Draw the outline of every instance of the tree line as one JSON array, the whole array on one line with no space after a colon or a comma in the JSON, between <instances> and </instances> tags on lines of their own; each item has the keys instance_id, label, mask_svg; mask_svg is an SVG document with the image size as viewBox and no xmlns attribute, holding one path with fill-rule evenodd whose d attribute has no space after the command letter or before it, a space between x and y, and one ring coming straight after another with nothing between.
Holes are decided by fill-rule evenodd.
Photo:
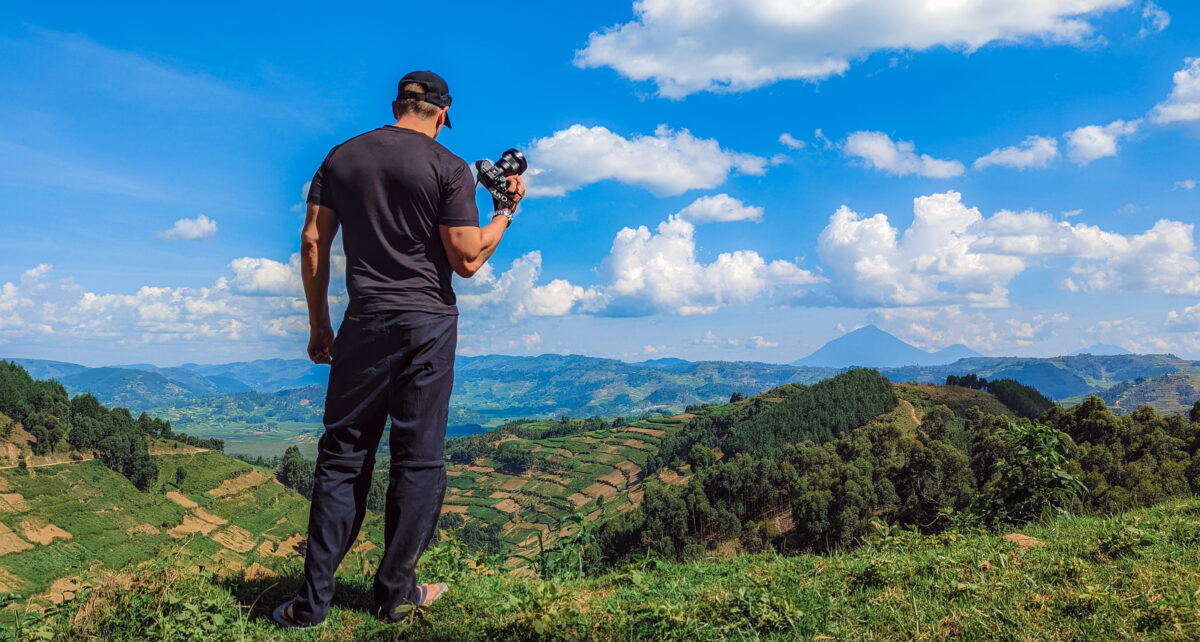
<instances>
[{"instance_id":1,"label":"tree line","mask_svg":"<svg viewBox=\"0 0 1200 642\"><path fill-rule=\"evenodd\" d=\"M122 474L141 490L146 490L157 478L157 468L148 452L147 437L169 438L194 446L223 451L223 440L197 438L181 433L174 433L169 422L148 416L145 412L135 419L126 407L106 408L93 395L86 393L71 397L59 382L51 380L34 380L23 367L12 362L0 361L0 411L13 421L0 429L0 437L10 437L15 423L20 425L36 439L30 448L35 456L51 454L64 442L75 451L93 450L107 467Z\"/></svg>"},{"instance_id":2,"label":"tree line","mask_svg":"<svg viewBox=\"0 0 1200 642\"><path fill-rule=\"evenodd\" d=\"M1055 406L1054 402L1035 389L1010 378L989 381L973 373L961 376L949 375L946 380L946 385L963 387L990 392L1002 403L1019 416L1029 418L1038 418Z\"/></svg>"},{"instance_id":3,"label":"tree line","mask_svg":"<svg viewBox=\"0 0 1200 642\"><path fill-rule=\"evenodd\" d=\"M664 443L655 467L691 466L686 485L672 486L651 480L639 508L600 523L585 556L595 569L652 550L674 560L700 556L721 542L737 539L743 550L823 551L852 545L875 528L874 523L898 524L933 533L959 522L988 527L1021 523L1058 510L1100 514L1153 504L1169 497L1200 492L1200 401L1188 416L1161 417L1149 406L1119 418L1096 396L1069 410L1053 405L1033 422L984 413L971 406L957 414L943 404L932 407L916 430L899 421L865 421L854 427L850 418L870 414L864 403L888 405L878 373L863 370L828 387L820 405L804 399L818 385L768 392L762 396L786 394L783 401L739 404L731 426L727 408L698 408L699 417ZM806 415L779 416L804 408L836 422L816 431ZM714 447L728 454L718 462Z\"/></svg>"}]
</instances>

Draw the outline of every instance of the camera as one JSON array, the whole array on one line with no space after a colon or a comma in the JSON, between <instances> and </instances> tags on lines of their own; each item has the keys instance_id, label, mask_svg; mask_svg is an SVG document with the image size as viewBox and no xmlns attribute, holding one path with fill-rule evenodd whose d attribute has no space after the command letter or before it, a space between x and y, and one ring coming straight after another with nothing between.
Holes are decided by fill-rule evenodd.
<instances>
[{"instance_id":1,"label":"camera","mask_svg":"<svg viewBox=\"0 0 1200 642\"><path fill-rule=\"evenodd\" d=\"M504 208L511 208L513 204L512 197L508 194L506 177L520 175L527 169L527 162L522 152L516 149L509 149L504 152L499 160L494 163L487 159L476 161L477 179L480 184L491 193L497 202Z\"/></svg>"}]
</instances>

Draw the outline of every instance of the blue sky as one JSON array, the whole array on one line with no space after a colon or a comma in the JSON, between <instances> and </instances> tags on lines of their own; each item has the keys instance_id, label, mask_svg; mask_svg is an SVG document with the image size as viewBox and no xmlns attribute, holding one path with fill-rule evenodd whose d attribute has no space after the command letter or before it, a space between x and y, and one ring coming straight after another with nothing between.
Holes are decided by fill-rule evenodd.
<instances>
[{"instance_id":1,"label":"blue sky","mask_svg":"<svg viewBox=\"0 0 1200 642\"><path fill-rule=\"evenodd\" d=\"M960 342L987 354L1053 355L1101 342L1200 359L1200 265L1194 229L1200 206L1200 9L1195 3L1133 0L980 0L950 5L923 0L802 3L650 0L565 9L561 3L526 3L516 10L462 2L451 15L384 4L354 10L295 4L286 9L21 5L0 28L0 184L7 195L0 246L0 354L97 364L209 362L303 355L306 333L296 263L303 186L331 146L388 121L397 78L413 69L434 69L451 84L455 127L439 140L469 161L518 145L530 155L530 196L488 270L460 285L461 354L566 352L635 360L662 356L788 362L867 322L929 350Z\"/></svg>"}]
</instances>

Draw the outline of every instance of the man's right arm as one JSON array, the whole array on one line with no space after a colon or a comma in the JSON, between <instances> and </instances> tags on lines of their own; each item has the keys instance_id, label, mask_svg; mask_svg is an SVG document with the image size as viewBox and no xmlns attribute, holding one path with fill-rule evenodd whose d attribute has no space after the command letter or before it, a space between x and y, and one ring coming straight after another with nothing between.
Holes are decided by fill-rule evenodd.
<instances>
[{"instance_id":1,"label":"man's right arm","mask_svg":"<svg viewBox=\"0 0 1200 642\"><path fill-rule=\"evenodd\" d=\"M470 278L483 266L496 250L509 224L507 217L496 215L488 225L482 227L466 226L439 226L443 243L450 265L458 275L464 278ZM524 183L518 175L508 178L508 191L514 202L511 209L514 213L525 191Z\"/></svg>"},{"instance_id":2,"label":"man's right arm","mask_svg":"<svg viewBox=\"0 0 1200 642\"><path fill-rule=\"evenodd\" d=\"M310 329L309 356L314 363L330 363L334 336L328 305L328 290L330 274L330 258L332 243L340 224L335 211L327 206L311 203L307 206L306 221L302 232L301 245L302 280L308 308Z\"/></svg>"}]
</instances>

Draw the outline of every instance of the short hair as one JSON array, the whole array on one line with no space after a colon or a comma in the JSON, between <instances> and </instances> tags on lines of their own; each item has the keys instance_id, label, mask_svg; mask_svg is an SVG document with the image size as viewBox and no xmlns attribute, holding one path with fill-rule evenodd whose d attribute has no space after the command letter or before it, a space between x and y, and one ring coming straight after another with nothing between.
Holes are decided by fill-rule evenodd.
<instances>
[{"instance_id":1,"label":"short hair","mask_svg":"<svg viewBox=\"0 0 1200 642\"><path fill-rule=\"evenodd\" d=\"M421 119L427 120L435 118L440 113L443 108L428 102L412 98L401 98L396 101L397 115L411 114ZM401 92L412 92L423 93L426 89L419 83L406 83L401 88Z\"/></svg>"}]
</instances>

